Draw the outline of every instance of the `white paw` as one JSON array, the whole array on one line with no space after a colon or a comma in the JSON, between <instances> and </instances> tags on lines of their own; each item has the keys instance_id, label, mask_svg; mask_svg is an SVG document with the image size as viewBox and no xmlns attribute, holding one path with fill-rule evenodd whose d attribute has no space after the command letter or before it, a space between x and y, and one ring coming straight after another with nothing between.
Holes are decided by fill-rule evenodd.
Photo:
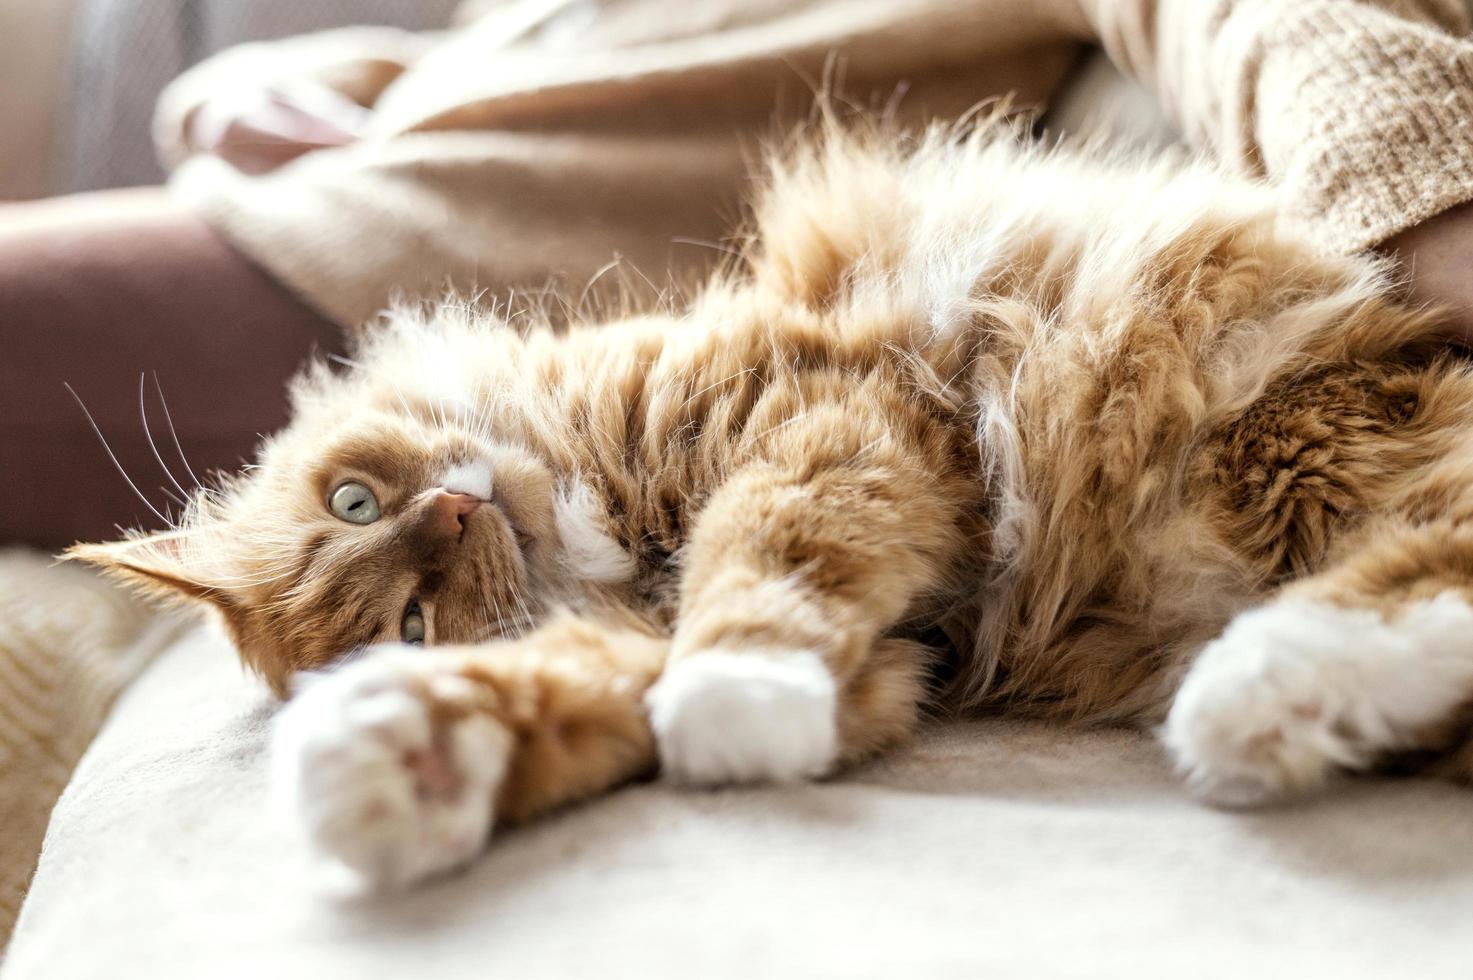
<instances>
[{"instance_id":1,"label":"white paw","mask_svg":"<svg viewBox=\"0 0 1473 980\"><path fill-rule=\"evenodd\" d=\"M1382 753L1411 747L1418 732L1446 718L1473 693L1473 611L1458 597L1449 594L1406 606L1391 623L1371 610L1349 609L1297 599L1283 599L1240 615L1196 659L1178 692L1161 734L1192 788L1210 802L1230 806L1249 806L1316 786L1338 769L1365 769Z\"/></svg>"},{"instance_id":2,"label":"white paw","mask_svg":"<svg viewBox=\"0 0 1473 980\"><path fill-rule=\"evenodd\" d=\"M709 651L674 660L646 697L664 776L677 782L700 785L761 781L787 782L822 776L832 768L837 754L836 684L818 655L804 651L771 654L758 651L739 653Z\"/></svg>"},{"instance_id":3,"label":"white paw","mask_svg":"<svg viewBox=\"0 0 1473 980\"><path fill-rule=\"evenodd\" d=\"M309 680L278 716L273 741L274 786L280 803L317 853L347 867L370 886L382 888L405 884L463 864L481 850L492 827L494 794L505 772L512 739L501 726L483 714L458 712L454 705L470 700L471 682L435 665L431 654L388 649Z\"/></svg>"}]
</instances>

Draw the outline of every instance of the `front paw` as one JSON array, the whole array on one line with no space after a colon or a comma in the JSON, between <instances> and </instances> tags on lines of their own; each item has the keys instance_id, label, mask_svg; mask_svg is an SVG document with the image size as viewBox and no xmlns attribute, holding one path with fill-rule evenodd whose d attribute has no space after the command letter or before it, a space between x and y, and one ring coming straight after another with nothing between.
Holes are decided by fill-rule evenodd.
<instances>
[{"instance_id":1,"label":"front paw","mask_svg":"<svg viewBox=\"0 0 1473 980\"><path fill-rule=\"evenodd\" d=\"M349 868L371 887L386 888L406 884L463 864L481 851L492 828L494 797L506 770L511 740L503 726L472 708L475 686L431 654L392 649L379 652L310 681L278 716L273 745L275 789L289 816L316 852Z\"/></svg>"},{"instance_id":2,"label":"front paw","mask_svg":"<svg viewBox=\"0 0 1473 980\"><path fill-rule=\"evenodd\" d=\"M805 651L777 653L709 651L673 660L647 695L646 702L658 747L662 774L673 781L696 785L767 781L788 782L823 776L832 769L837 756L836 683L818 655Z\"/></svg>"}]
</instances>

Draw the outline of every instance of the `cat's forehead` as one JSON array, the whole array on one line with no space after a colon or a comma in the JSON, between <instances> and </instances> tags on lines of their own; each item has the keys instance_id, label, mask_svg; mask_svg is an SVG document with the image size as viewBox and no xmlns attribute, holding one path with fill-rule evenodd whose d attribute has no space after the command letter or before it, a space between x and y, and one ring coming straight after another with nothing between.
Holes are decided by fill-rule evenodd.
<instances>
[{"instance_id":1,"label":"cat's forehead","mask_svg":"<svg viewBox=\"0 0 1473 980\"><path fill-rule=\"evenodd\" d=\"M383 412L361 411L325 423L320 420L307 420L280 433L264 451L258 470L261 477L279 488L298 487L319 490L324 482L351 477L371 479L393 485L420 483L430 478L435 467L448 452L445 438L416 420Z\"/></svg>"},{"instance_id":2,"label":"cat's forehead","mask_svg":"<svg viewBox=\"0 0 1473 980\"><path fill-rule=\"evenodd\" d=\"M313 456L313 467L319 475L330 477L337 474L352 473L391 483L421 482L429 476L428 470L434 465L437 456L444 455L444 451L420 433L409 431L404 426L378 425L350 432L325 445Z\"/></svg>"}]
</instances>

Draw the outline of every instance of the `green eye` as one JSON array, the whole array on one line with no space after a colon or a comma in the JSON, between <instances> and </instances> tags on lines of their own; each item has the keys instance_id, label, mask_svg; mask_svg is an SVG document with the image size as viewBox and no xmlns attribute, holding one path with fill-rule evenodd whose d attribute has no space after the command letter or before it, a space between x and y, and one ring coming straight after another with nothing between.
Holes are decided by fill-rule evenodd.
<instances>
[{"instance_id":1,"label":"green eye","mask_svg":"<svg viewBox=\"0 0 1473 980\"><path fill-rule=\"evenodd\" d=\"M378 502L370 489L360 483L350 481L342 484L334 490L329 499L329 507L333 514L344 521L357 524L368 524L377 521L381 516Z\"/></svg>"},{"instance_id":2,"label":"green eye","mask_svg":"<svg viewBox=\"0 0 1473 980\"><path fill-rule=\"evenodd\" d=\"M418 600L412 600L407 608L401 624L401 641L408 644L423 645L426 635L426 625Z\"/></svg>"}]
</instances>

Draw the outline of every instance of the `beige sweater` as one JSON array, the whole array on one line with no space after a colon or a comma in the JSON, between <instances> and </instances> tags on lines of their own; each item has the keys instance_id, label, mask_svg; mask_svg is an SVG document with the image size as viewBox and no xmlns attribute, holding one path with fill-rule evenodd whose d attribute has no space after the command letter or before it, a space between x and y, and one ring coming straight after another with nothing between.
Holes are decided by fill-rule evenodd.
<instances>
[{"instance_id":1,"label":"beige sweater","mask_svg":"<svg viewBox=\"0 0 1473 980\"><path fill-rule=\"evenodd\" d=\"M1473 196L1473 41L1459 0L603 0L483 0L467 5L461 28L430 36L360 28L232 50L181 76L160 100L156 135L165 158L178 165L173 187L245 253L334 319L350 325L370 317L394 296L536 288L555 280L574 295L620 256L624 271L659 281L707 266L737 222L752 160L762 142L808 109L814 88L833 78L852 103L895 108L905 123L956 116L989 97L1013 92L1021 105L1045 105L1085 45L1098 42L1121 68L1155 92L1190 142L1209 149L1235 172L1265 178L1283 189L1289 215L1334 250L1357 251ZM352 147L314 152L266 177L245 177L213 157L190 157L184 135L190 111L216 91L293 75L321 80L373 109L370 136Z\"/></svg>"}]
</instances>

